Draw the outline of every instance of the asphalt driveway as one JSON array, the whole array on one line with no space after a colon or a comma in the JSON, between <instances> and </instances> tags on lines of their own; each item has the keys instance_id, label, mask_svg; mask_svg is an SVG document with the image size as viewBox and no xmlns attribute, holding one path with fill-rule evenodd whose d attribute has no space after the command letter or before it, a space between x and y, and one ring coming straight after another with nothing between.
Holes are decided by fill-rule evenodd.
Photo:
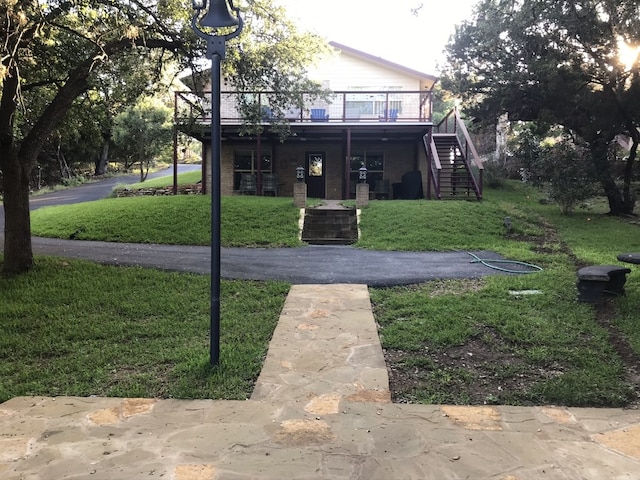
<instances>
[{"instance_id":1,"label":"asphalt driveway","mask_svg":"<svg viewBox=\"0 0 640 480\"><path fill-rule=\"evenodd\" d=\"M300 248L222 248L221 253L221 277L228 279L265 280L280 280L296 284L326 284L337 283L366 284L372 286L404 285L445 278L472 278L505 273L476 262L468 252L398 252L365 250L347 246L308 246ZM209 247L98 242L41 238L33 237L33 247L35 255L47 255L90 260L105 264L148 267L174 271L209 274L211 270L211 251ZM37 197L31 199L31 209L43 206L85 202L107 197L116 184L137 182L137 176L115 178ZM471 252L483 259L501 259L496 253L483 251ZM0 208L0 227L4 230L4 212ZM0 252L5 241L0 232ZM170 169L154 176L171 174Z\"/></svg>"},{"instance_id":2,"label":"asphalt driveway","mask_svg":"<svg viewBox=\"0 0 640 480\"><path fill-rule=\"evenodd\" d=\"M473 278L504 273L476 262L467 252L397 252L365 250L347 246L309 246L300 248L221 248L221 278L256 280L280 280L296 284L328 284L335 283L366 284L372 286L386 286L410 284L444 278ZM91 260L110 265L138 266L201 274L209 274L211 270L211 251L210 247L98 242L41 238L33 238L33 247L36 254ZM489 259L501 259L499 255L491 252L475 251L477 257Z\"/></svg>"}]
</instances>

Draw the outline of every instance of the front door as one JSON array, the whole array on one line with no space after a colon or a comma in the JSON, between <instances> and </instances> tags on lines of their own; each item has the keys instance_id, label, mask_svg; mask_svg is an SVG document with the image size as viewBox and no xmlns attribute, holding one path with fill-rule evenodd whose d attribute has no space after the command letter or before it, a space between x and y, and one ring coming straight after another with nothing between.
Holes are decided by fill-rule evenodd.
<instances>
[{"instance_id":1,"label":"front door","mask_svg":"<svg viewBox=\"0 0 640 480\"><path fill-rule=\"evenodd\" d=\"M307 191L307 196L310 198L316 198L325 199L325 152L308 152L306 155Z\"/></svg>"}]
</instances>

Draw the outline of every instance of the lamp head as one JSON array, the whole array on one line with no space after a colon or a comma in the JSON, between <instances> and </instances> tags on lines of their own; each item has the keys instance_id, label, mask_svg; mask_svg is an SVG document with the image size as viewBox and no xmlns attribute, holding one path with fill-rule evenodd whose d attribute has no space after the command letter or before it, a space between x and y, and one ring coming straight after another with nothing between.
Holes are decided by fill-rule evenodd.
<instances>
[{"instance_id":1,"label":"lamp head","mask_svg":"<svg viewBox=\"0 0 640 480\"><path fill-rule=\"evenodd\" d=\"M209 4L209 8L205 16L199 21L202 26L213 28L231 27L239 25L239 20L231 15L227 2L227 0L210 0ZM196 3L204 3L205 0L193 0L194 8L195 8Z\"/></svg>"},{"instance_id":2,"label":"lamp head","mask_svg":"<svg viewBox=\"0 0 640 480\"><path fill-rule=\"evenodd\" d=\"M364 165L360 167L359 172L359 179L361 183L365 183L367 179L367 169Z\"/></svg>"}]
</instances>

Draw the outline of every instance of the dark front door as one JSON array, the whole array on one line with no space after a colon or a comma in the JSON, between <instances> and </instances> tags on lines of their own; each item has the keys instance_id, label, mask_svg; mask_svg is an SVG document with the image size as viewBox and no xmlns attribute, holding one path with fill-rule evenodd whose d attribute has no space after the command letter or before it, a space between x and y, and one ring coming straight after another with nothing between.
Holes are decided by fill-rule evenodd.
<instances>
[{"instance_id":1,"label":"dark front door","mask_svg":"<svg viewBox=\"0 0 640 480\"><path fill-rule=\"evenodd\" d=\"M306 155L307 197L312 198L316 198L325 199L325 152L309 152Z\"/></svg>"}]
</instances>

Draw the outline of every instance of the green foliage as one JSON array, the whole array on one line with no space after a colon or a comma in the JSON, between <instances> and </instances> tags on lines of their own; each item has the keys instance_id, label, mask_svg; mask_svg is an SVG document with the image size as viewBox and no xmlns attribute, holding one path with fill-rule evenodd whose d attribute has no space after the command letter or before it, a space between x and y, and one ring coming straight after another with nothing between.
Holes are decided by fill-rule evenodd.
<instances>
[{"instance_id":1,"label":"green foliage","mask_svg":"<svg viewBox=\"0 0 640 480\"><path fill-rule=\"evenodd\" d=\"M600 193L595 174L589 161L589 153L586 148L576 143L566 135L562 135L558 138L550 139L545 143L529 129L523 129L514 143L514 155L522 166L521 174L524 181L545 191L549 199L559 205L562 213L569 213L574 210L576 206Z\"/></svg>"},{"instance_id":2,"label":"green foliage","mask_svg":"<svg viewBox=\"0 0 640 480\"><path fill-rule=\"evenodd\" d=\"M151 269L108 267L77 261L69 262L58 259L39 259L34 270L20 277L0 279L0 403L17 395L59 395L170 398L216 398L244 400L250 396L289 287L279 282L221 281L220 365L209 367L209 278L205 276L161 272Z\"/></svg>"},{"instance_id":3,"label":"green foliage","mask_svg":"<svg viewBox=\"0 0 640 480\"><path fill-rule=\"evenodd\" d=\"M115 149L114 156L124 162L127 167L140 162L140 169L144 167L147 171L155 158L164 150L170 148L172 140L172 110L157 100L146 97L133 106L126 108L114 118L113 138Z\"/></svg>"},{"instance_id":4,"label":"green foliage","mask_svg":"<svg viewBox=\"0 0 640 480\"><path fill-rule=\"evenodd\" d=\"M447 47L447 63L442 85L464 98L466 110L479 121L492 124L503 113L508 112L510 121L534 121L543 126L561 125L588 146L593 166L601 182L613 213L632 213L634 205L630 187L636 148L640 142L640 82L638 58L629 64L625 59L625 53L633 48L640 26L640 4L634 0L624 0L619 2L544 0L517 2L502 0L483 0L476 7L474 18L459 26ZM608 152L618 134L632 139L633 146L627 160L622 188L618 187Z\"/></svg>"},{"instance_id":5,"label":"green foliage","mask_svg":"<svg viewBox=\"0 0 640 480\"><path fill-rule=\"evenodd\" d=\"M73 155L71 164L95 162L97 173L102 174L106 163L113 116L143 93L150 94L158 90L159 80L188 68L195 72L202 70L207 44L193 32L190 21L194 11L184 0L114 2L110 0L69 1L54 0L46 2L26 1L0 2L0 47L2 88L0 102L0 168L3 172L3 182L15 188L4 190L7 222L5 270L16 273L28 270L32 265L28 209L10 207L25 201L29 193L29 174L41 155L43 167L54 159L62 165L65 154ZM248 0L239 4L247 21L247 30L229 46L226 73L249 96L249 90L256 88L275 91L274 104L290 105L309 84L304 77L305 69L324 43L317 37L298 33L271 0ZM122 155L127 158L146 161L160 152L128 151ZM150 143L134 141L119 146L133 151L133 144L141 150L157 144L155 136Z\"/></svg>"},{"instance_id":6,"label":"green foliage","mask_svg":"<svg viewBox=\"0 0 640 480\"><path fill-rule=\"evenodd\" d=\"M134 190L144 188L159 188L173 186L173 175L168 175L133 184L130 184L123 188L130 190ZM202 173L200 170L196 170L179 174L178 175L178 185L185 185L194 184L201 181Z\"/></svg>"}]
</instances>

